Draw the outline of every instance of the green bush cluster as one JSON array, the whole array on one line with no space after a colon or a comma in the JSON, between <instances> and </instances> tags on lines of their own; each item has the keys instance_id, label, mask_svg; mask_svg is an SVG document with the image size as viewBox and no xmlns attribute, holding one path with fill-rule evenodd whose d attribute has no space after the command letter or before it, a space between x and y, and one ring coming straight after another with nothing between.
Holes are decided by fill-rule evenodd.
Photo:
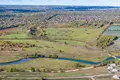
<instances>
[{"instance_id":1,"label":"green bush cluster","mask_svg":"<svg viewBox=\"0 0 120 80\"><path fill-rule=\"evenodd\" d=\"M27 55L24 57L29 58L40 58L41 57L42 58L46 56L36 53L31 55Z\"/></svg>"},{"instance_id":2,"label":"green bush cluster","mask_svg":"<svg viewBox=\"0 0 120 80\"><path fill-rule=\"evenodd\" d=\"M49 55L49 58L56 58L54 59L58 58L58 55Z\"/></svg>"},{"instance_id":3,"label":"green bush cluster","mask_svg":"<svg viewBox=\"0 0 120 80\"><path fill-rule=\"evenodd\" d=\"M104 48L112 44L113 44L113 42L116 38L116 36L109 36L111 35L105 36L105 35L101 37L97 42L96 46L103 49Z\"/></svg>"},{"instance_id":4,"label":"green bush cluster","mask_svg":"<svg viewBox=\"0 0 120 80\"><path fill-rule=\"evenodd\" d=\"M41 72L40 69L37 68L36 70L34 67L31 67L31 72Z\"/></svg>"},{"instance_id":5,"label":"green bush cluster","mask_svg":"<svg viewBox=\"0 0 120 80\"><path fill-rule=\"evenodd\" d=\"M30 71L31 69L31 72L49 72L49 70L45 68L39 68L41 69L37 68L31 67Z\"/></svg>"},{"instance_id":6,"label":"green bush cluster","mask_svg":"<svg viewBox=\"0 0 120 80\"><path fill-rule=\"evenodd\" d=\"M47 35L45 31L46 30L44 30L38 26L36 25L34 25L29 29L28 36L31 36L33 38L44 39L48 38L45 36Z\"/></svg>"},{"instance_id":7,"label":"green bush cluster","mask_svg":"<svg viewBox=\"0 0 120 80\"><path fill-rule=\"evenodd\" d=\"M24 70L20 69L13 68L9 68L8 67L7 72L26 72Z\"/></svg>"},{"instance_id":8,"label":"green bush cluster","mask_svg":"<svg viewBox=\"0 0 120 80\"><path fill-rule=\"evenodd\" d=\"M81 64L82 63L74 63L73 67L78 68L84 68L86 66Z\"/></svg>"}]
</instances>

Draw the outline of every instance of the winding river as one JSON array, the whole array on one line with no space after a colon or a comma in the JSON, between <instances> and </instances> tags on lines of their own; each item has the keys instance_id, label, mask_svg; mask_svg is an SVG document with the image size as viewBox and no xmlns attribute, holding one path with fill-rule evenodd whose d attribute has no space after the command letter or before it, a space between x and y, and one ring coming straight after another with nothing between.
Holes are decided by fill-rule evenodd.
<instances>
[{"instance_id":1,"label":"winding river","mask_svg":"<svg viewBox=\"0 0 120 80\"><path fill-rule=\"evenodd\" d=\"M101 63L102 62L106 62L110 61L114 59L113 57L110 57L100 62L89 61L85 60L81 60L69 58L56 58L59 60L65 60L69 61L78 62L85 64L96 65ZM0 63L0 66L10 65L19 64L31 61L32 60L34 59L31 58L22 58L24 59L15 60L17 61L6 62ZM117 56L115 57L120 59L120 56Z\"/></svg>"}]
</instances>

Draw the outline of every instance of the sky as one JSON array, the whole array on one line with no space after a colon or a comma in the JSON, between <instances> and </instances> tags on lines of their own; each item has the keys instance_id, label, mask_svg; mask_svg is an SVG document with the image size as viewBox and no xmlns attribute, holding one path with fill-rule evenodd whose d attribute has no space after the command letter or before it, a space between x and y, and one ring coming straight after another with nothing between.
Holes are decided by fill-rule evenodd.
<instances>
[{"instance_id":1,"label":"sky","mask_svg":"<svg viewBox=\"0 0 120 80\"><path fill-rule=\"evenodd\" d=\"M5 5L74 5L89 6L120 6L120 0L0 0L0 4Z\"/></svg>"}]
</instances>

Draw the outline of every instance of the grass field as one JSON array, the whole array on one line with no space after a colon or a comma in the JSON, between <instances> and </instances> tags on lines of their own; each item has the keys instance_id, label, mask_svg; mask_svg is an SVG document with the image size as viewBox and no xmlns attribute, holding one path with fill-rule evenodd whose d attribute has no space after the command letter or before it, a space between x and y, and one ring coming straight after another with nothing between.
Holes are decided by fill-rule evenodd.
<instances>
[{"instance_id":1,"label":"grass field","mask_svg":"<svg viewBox=\"0 0 120 80\"><path fill-rule=\"evenodd\" d=\"M13 39L26 38L28 38L27 35L18 33L19 34L11 34L4 36L0 36L0 38Z\"/></svg>"},{"instance_id":2,"label":"grass field","mask_svg":"<svg viewBox=\"0 0 120 80\"><path fill-rule=\"evenodd\" d=\"M46 28L45 30L48 35L48 38L52 40L66 40L81 41L90 42L95 40L103 30L104 29L94 29L80 28Z\"/></svg>"},{"instance_id":3,"label":"grass field","mask_svg":"<svg viewBox=\"0 0 120 80\"><path fill-rule=\"evenodd\" d=\"M57 42L61 42L59 43L66 44L76 46L87 46L90 45L84 42L79 41L67 40L54 40Z\"/></svg>"},{"instance_id":4,"label":"grass field","mask_svg":"<svg viewBox=\"0 0 120 80\"><path fill-rule=\"evenodd\" d=\"M0 57L0 63L3 62L7 62L19 60L20 59L25 57L19 56L15 55L17 56L11 55L10 56L8 55L9 56L3 55L1 56Z\"/></svg>"},{"instance_id":5,"label":"grass field","mask_svg":"<svg viewBox=\"0 0 120 80\"><path fill-rule=\"evenodd\" d=\"M4 35L1 35L0 38L12 39L23 38L27 38L28 37L26 33L26 31L27 31L25 27L21 26L22 27L8 29L7 30L3 30L3 32L1 29L0 33L4 33Z\"/></svg>"},{"instance_id":6,"label":"grass field","mask_svg":"<svg viewBox=\"0 0 120 80\"><path fill-rule=\"evenodd\" d=\"M8 77L13 76L11 77L16 77L20 78L20 77L24 78L29 76L30 77L32 78L33 76L38 77L38 76L41 77L49 78L50 76L50 78L59 77L72 77L87 76L95 75L104 74L109 74L106 68L107 67L99 67L97 68L85 70L82 70L74 72L66 72L52 73L43 73L39 72L41 73L37 72L16 72L10 73L6 72L0 73L0 77L1 76L7 75ZM108 80L112 77L103 77L101 78L100 79L103 80ZM100 80L98 79L100 78L95 78L97 79Z\"/></svg>"},{"instance_id":7,"label":"grass field","mask_svg":"<svg viewBox=\"0 0 120 80\"><path fill-rule=\"evenodd\" d=\"M90 42L95 40L103 30L104 29L91 29L87 28L89 29L85 28L46 28L44 29L47 34L47 37L51 40L68 40L81 41ZM17 31L16 29L16 34L10 34L2 36L0 36L0 38L27 38L27 36L25 32L26 28L25 30L21 29L24 31L19 30L21 31Z\"/></svg>"},{"instance_id":8,"label":"grass field","mask_svg":"<svg viewBox=\"0 0 120 80\"><path fill-rule=\"evenodd\" d=\"M95 47L90 46L89 43L90 43L94 44L96 40L99 37L100 33L104 30L100 29L96 29L78 28L46 28L44 29L47 34L47 36L49 40L26 40L24 39L29 38L27 35L25 30L21 29L19 30L21 31L16 30L16 31L14 34L12 33L1 36L0 37L0 38L5 39L9 38L10 39L15 39L13 40L0 40L1 53L0 54L0 62L4 62L13 61L22 58L26 55L29 55L37 53L40 54L47 56L52 55L58 55L59 57L68 58L80 59L92 61L102 61L109 56L108 54L103 52ZM38 68L45 67L43 68L53 69L57 70L61 68L66 69L73 69L73 64L76 62L66 61L62 61L54 59L36 59L26 63L15 65L2 66L2 68L8 68L10 67L24 69L30 69L31 67ZM17 40L18 39L20 40Z\"/></svg>"},{"instance_id":9,"label":"grass field","mask_svg":"<svg viewBox=\"0 0 120 80\"><path fill-rule=\"evenodd\" d=\"M4 42L9 41L16 44L13 45L17 45L20 44L25 45L22 47L17 47L17 51L9 51L10 50L14 49L14 47L8 47L9 54L11 56L17 55L22 56L26 55L27 54L34 54L36 52L39 54L47 55L46 56L55 54L59 56L59 57L63 57L72 58L81 59L93 61L100 61L108 57L109 55L107 53L103 53L102 51L98 49L94 49L90 47L78 46L77 47L75 46L68 45L56 43L42 40L2 40L2 42L0 40L0 43L4 43ZM23 47L27 45L30 44L29 45L33 44L36 46L34 47ZM8 53L4 52L4 49L1 53L1 55L4 55L5 57L5 53L7 57Z\"/></svg>"}]
</instances>

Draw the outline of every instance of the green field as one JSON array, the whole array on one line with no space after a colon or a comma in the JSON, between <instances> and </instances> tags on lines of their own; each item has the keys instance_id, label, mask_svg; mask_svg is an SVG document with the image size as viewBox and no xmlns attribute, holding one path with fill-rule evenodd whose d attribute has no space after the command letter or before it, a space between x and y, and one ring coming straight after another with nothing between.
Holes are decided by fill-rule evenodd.
<instances>
[{"instance_id":1,"label":"green field","mask_svg":"<svg viewBox=\"0 0 120 80\"><path fill-rule=\"evenodd\" d=\"M101 29L91 29L87 28L89 29L85 28L46 28L44 29L47 34L47 37L51 40L68 40L81 41L90 42L95 40L103 30ZM1 36L0 37L1 38L27 38L27 33L25 33L24 29L22 33L21 31L15 32L18 34L12 34Z\"/></svg>"},{"instance_id":2,"label":"green field","mask_svg":"<svg viewBox=\"0 0 120 80\"><path fill-rule=\"evenodd\" d=\"M96 48L94 44L96 43L96 40L99 36L101 32L102 34L103 29L99 29L93 28L95 29L90 28L86 29L88 28L44 28L47 38L48 39L36 40L30 40L26 38L30 38L27 34L25 30L21 29L19 30L21 31L16 30L16 35L14 32L14 34L12 33L1 36L0 37L1 39L5 39L4 40L0 40L0 45L1 55L0 62L7 62L17 60L22 58L26 56L27 55L35 54L36 53L38 54L47 56L52 55L56 55L60 57L67 58L81 59L85 60L94 61L102 61L108 57L110 56L106 53L101 51L101 49ZM62 61L54 59L36 59L25 63L14 65L3 66L0 68L4 68L6 69L11 67L19 69L25 69L29 70L32 67L37 68L41 68L43 67L47 69L53 69L58 71L61 68L67 70L72 69L76 69L73 66L75 62L69 61ZM9 37L9 40L5 40L8 39ZM15 28L18 29L20 28ZM86 66L88 66L87 64ZM18 39L20 40L17 40ZM52 66L49 66L50 65Z\"/></svg>"},{"instance_id":3,"label":"green field","mask_svg":"<svg viewBox=\"0 0 120 80\"><path fill-rule=\"evenodd\" d=\"M58 55L60 57L72 58L81 59L93 61L100 61L108 57L109 55L106 53L102 53L99 49L94 49L90 47L78 46L66 45L54 42L47 41L41 40L2 40L1 42L0 40L0 44L1 46L5 45L4 46L7 50L8 52L9 50L9 55L11 56L23 56L29 54L34 54L36 51L38 54L47 55L45 56L52 55ZM8 53L4 52L4 50L0 53L5 56L3 56L3 57L8 55ZM17 47L19 45L21 45L22 43L22 47ZM10 44L8 45L9 44L5 42L10 42ZM10 47L11 45L15 45L12 47ZM14 47L16 49L15 50L17 51L14 51ZM31 47L32 45L36 45L32 47ZM104 54L104 56L102 55ZM17 46L15 47L14 46Z\"/></svg>"},{"instance_id":4,"label":"green field","mask_svg":"<svg viewBox=\"0 0 120 80\"><path fill-rule=\"evenodd\" d=\"M81 41L68 40L54 40L57 42L64 44L76 46L87 46L90 45L86 43Z\"/></svg>"},{"instance_id":5,"label":"green field","mask_svg":"<svg viewBox=\"0 0 120 80\"><path fill-rule=\"evenodd\" d=\"M27 38L27 35L23 34L18 34L20 33L16 34L11 34L4 36L0 36L0 38L13 39L26 38Z\"/></svg>"},{"instance_id":6,"label":"green field","mask_svg":"<svg viewBox=\"0 0 120 80\"><path fill-rule=\"evenodd\" d=\"M79 41L90 42L95 40L103 30L101 29L91 29L87 28L89 29L85 28L46 28L45 30L48 35L47 35L50 40L68 40Z\"/></svg>"},{"instance_id":7,"label":"green field","mask_svg":"<svg viewBox=\"0 0 120 80\"><path fill-rule=\"evenodd\" d=\"M0 80L40 80L53 80L51 79L58 80L73 80L69 78L75 78L74 80L108 80L112 79L111 75L102 77L95 77L95 75L109 74L107 68L107 64L114 62L120 66L120 62L116 59L111 58L111 56L120 56L120 41L119 37L120 29L120 12L115 10L119 7L106 6L106 7L93 6L91 7L87 6L79 8L81 6L55 6L57 7L51 6L37 6L25 5L27 6L19 5L21 6L13 5L7 5L2 6L1 4L0 9ZM84 76L90 76L89 78L83 78L77 79L76 77L81 77ZM94 79L91 79L91 76L94 76ZM114 36L107 36L109 35L116 35ZM63 78L68 77L65 79Z\"/></svg>"}]
</instances>

